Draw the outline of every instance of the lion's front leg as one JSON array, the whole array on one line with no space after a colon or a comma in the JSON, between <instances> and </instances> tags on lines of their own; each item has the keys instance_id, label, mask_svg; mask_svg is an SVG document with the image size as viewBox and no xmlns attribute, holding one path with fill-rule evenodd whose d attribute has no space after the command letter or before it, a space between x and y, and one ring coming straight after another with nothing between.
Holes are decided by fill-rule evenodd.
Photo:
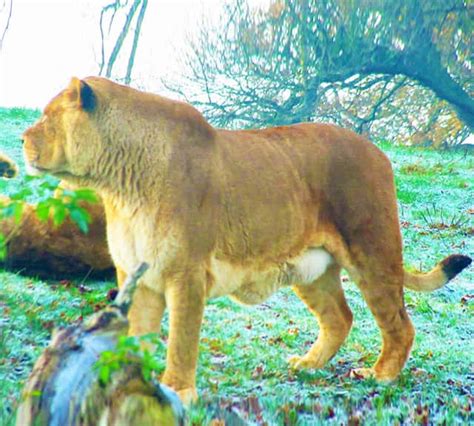
<instances>
[{"instance_id":1,"label":"lion's front leg","mask_svg":"<svg viewBox=\"0 0 474 426\"><path fill-rule=\"evenodd\" d=\"M129 330L129 335L136 336L140 336L152 333L159 333L162 319L166 305L164 295L155 291L144 284L140 282L134 294L133 302L128 315L130 325ZM145 343L144 347L151 349L154 347Z\"/></svg>"},{"instance_id":2,"label":"lion's front leg","mask_svg":"<svg viewBox=\"0 0 474 426\"><path fill-rule=\"evenodd\" d=\"M177 392L184 404L188 404L197 399L197 395L195 382L198 353L199 337L205 302L205 272L188 274L167 284L166 293L166 303L168 307L170 321L166 369L161 381L172 388Z\"/></svg>"}]
</instances>

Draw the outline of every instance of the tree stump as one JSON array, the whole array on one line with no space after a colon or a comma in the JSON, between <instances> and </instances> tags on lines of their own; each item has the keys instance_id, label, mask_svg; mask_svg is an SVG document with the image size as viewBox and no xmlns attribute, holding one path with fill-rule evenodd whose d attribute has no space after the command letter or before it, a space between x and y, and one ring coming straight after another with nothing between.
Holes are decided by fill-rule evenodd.
<instances>
[{"instance_id":1,"label":"tree stump","mask_svg":"<svg viewBox=\"0 0 474 426\"><path fill-rule=\"evenodd\" d=\"M153 380L144 379L140 358L133 359L111 373L106 382L101 380L97 363L103 351L113 351L116 347L118 338L127 334L128 330L127 315L138 280L149 266L143 262L127 280L113 304L92 316L81 325L72 325L55 333L50 344L45 350L36 363L26 385L22 401L17 413L17 426L40 425L62 426L67 425L163 425L168 426L184 424L184 412L178 396L170 389Z\"/></svg>"}]
</instances>

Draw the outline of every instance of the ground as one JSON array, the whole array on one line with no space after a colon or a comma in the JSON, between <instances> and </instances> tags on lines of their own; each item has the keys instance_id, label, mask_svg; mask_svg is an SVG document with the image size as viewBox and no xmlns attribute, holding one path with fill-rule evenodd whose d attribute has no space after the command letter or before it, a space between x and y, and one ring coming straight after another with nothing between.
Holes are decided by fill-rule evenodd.
<instances>
[{"instance_id":1,"label":"ground","mask_svg":"<svg viewBox=\"0 0 474 426\"><path fill-rule=\"evenodd\" d=\"M374 381L351 379L348 374L351 369L372 365L380 347L380 337L373 319L354 284L346 278L344 286L355 318L354 325L348 340L328 366L320 371L295 373L288 368L287 359L291 354L303 354L315 339L318 329L311 315L289 289L276 294L265 303L254 307L240 306L225 298L213 300L207 306L201 341L198 386L202 400L189 413L190 423L196 425L208 424L211 416L208 405L228 407L252 424L261 425L370 424L466 424L473 421L474 350L473 345L474 268L470 267L444 288L434 293L424 294L407 291L405 299L417 332L412 354L398 381L389 385L378 385ZM416 148L395 147L386 142L378 144L392 159L397 181L401 222L405 246L405 262L410 268L429 269L446 255L453 253L474 254L474 155L460 151L434 151ZM114 283L85 280L46 282L0 270L0 425L12 425L21 388L35 360L49 340L53 327L75 321L106 305L106 294ZM39 116L37 111L0 108L0 149L21 163L20 133ZM0 187L2 193L17 192L26 182L22 177ZM166 317L161 338L166 341ZM164 358L163 350L156 357Z\"/></svg>"}]
</instances>

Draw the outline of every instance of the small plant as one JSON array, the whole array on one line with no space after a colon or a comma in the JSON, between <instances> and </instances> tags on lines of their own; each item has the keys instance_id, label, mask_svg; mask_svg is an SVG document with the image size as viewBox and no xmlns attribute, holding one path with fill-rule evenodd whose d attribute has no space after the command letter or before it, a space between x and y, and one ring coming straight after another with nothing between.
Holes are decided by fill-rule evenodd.
<instances>
[{"instance_id":1,"label":"small plant","mask_svg":"<svg viewBox=\"0 0 474 426\"><path fill-rule=\"evenodd\" d=\"M69 190L61 189L59 195L55 197L49 197L39 202L36 207L36 214L40 220L45 221L51 217L55 226L61 225L68 216L79 228L83 233L87 233L91 222L91 218L89 212L84 208L80 206L80 202L89 202L94 203L98 201L98 198L94 191L90 189Z\"/></svg>"},{"instance_id":2,"label":"small plant","mask_svg":"<svg viewBox=\"0 0 474 426\"><path fill-rule=\"evenodd\" d=\"M147 349L142 347L146 345L151 345L164 350L164 346L154 333L139 337L129 336L120 336L117 342L116 349L112 351L106 351L102 352L99 359L94 366L97 368L100 382L104 385L108 384L113 373L119 370L124 366L133 362L139 362L141 366L142 376L147 382L152 378L152 374L159 374L164 370L165 364L155 359L152 353Z\"/></svg>"},{"instance_id":3,"label":"small plant","mask_svg":"<svg viewBox=\"0 0 474 426\"><path fill-rule=\"evenodd\" d=\"M22 216L27 198L32 197L40 200L37 204L35 210L37 217L42 221L52 220L55 226L60 226L68 216L74 222L83 233L87 233L91 222L91 217L88 211L80 205L82 202L97 203L98 197L94 191L90 189L66 190L68 189L57 188L58 183L56 179L47 176L42 179L40 184L36 186L32 185L24 186L17 191L10 195L8 200L0 201L0 220L10 218L14 218L15 223L19 226ZM4 259L7 255L7 245L11 237L15 234L16 228L13 228L9 235L4 235L0 234L0 260ZM34 177L26 177L26 183L31 183L39 178Z\"/></svg>"},{"instance_id":4,"label":"small plant","mask_svg":"<svg viewBox=\"0 0 474 426\"><path fill-rule=\"evenodd\" d=\"M411 164L407 164L400 167L400 173L409 174L424 174L428 173L428 168L425 166L421 164L417 163L413 163Z\"/></svg>"},{"instance_id":5,"label":"small plant","mask_svg":"<svg viewBox=\"0 0 474 426\"><path fill-rule=\"evenodd\" d=\"M433 204L430 206L428 206L419 212L420 217L427 226L432 229L442 230L443 229L458 229L464 226L468 223L468 220L463 213L454 214L446 217L442 209Z\"/></svg>"}]
</instances>

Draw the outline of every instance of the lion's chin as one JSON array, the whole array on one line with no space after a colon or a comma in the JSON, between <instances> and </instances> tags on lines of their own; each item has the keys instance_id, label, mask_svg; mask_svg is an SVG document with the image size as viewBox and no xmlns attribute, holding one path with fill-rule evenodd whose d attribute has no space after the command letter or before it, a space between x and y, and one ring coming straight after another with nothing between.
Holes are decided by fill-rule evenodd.
<instances>
[{"instance_id":1,"label":"lion's chin","mask_svg":"<svg viewBox=\"0 0 474 426\"><path fill-rule=\"evenodd\" d=\"M44 175L46 171L36 167L27 162L25 162L25 170L27 175L30 176L40 176Z\"/></svg>"}]
</instances>

